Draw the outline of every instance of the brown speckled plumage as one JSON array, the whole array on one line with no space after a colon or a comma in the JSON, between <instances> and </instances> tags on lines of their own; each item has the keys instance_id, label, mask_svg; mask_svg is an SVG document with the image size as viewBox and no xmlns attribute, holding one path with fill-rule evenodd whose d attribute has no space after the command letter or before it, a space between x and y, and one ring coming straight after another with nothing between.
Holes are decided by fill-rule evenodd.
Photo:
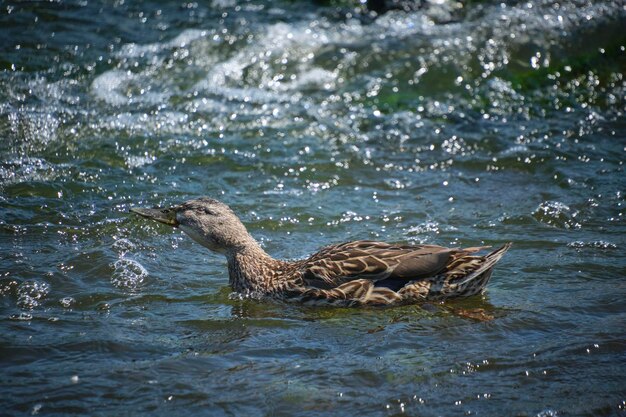
<instances>
[{"instance_id":1,"label":"brown speckled plumage","mask_svg":"<svg viewBox=\"0 0 626 417\"><path fill-rule=\"evenodd\" d=\"M174 227L178 227L200 244L225 255L228 261L229 283L235 292L269 296L309 303L330 303L340 305L385 305L470 296L481 293L490 279L493 267L510 247L510 242L483 257L475 253L488 247L462 248L449 248L433 245L396 245L372 241L356 241L328 246L306 259L294 261L277 260L268 255L249 234L244 226L228 206L214 199L199 198L168 209L131 209L136 213Z\"/></svg>"}]
</instances>

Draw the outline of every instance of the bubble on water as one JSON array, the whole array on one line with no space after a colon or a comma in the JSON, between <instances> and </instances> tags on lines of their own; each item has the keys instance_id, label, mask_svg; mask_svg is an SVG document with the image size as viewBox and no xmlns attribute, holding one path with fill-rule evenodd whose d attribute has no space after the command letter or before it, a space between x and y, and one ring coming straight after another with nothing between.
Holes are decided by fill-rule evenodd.
<instances>
[{"instance_id":1,"label":"bubble on water","mask_svg":"<svg viewBox=\"0 0 626 417\"><path fill-rule=\"evenodd\" d=\"M50 286L47 282L31 281L26 281L19 285L17 289L17 305L21 308L28 309L32 309L40 305L40 304L50 291Z\"/></svg>"},{"instance_id":2,"label":"bubble on water","mask_svg":"<svg viewBox=\"0 0 626 417\"><path fill-rule=\"evenodd\" d=\"M572 210L570 207L563 203L558 201L544 201L532 213L533 217L538 221L542 223L561 228L579 228L582 226L574 219L578 214L578 212Z\"/></svg>"},{"instance_id":3,"label":"bubble on water","mask_svg":"<svg viewBox=\"0 0 626 417\"><path fill-rule=\"evenodd\" d=\"M24 312L20 312L22 313L10 315L10 319L12 320L21 321L27 321L32 320L33 317L32 314Z\"/></svg>"},{"instance_id":4,"label":"bubble on water","mask_svg":"<svg viewBox=\"0 0 626 417\"><path fill-rule=\"evenodd\" d=\"M547 410L543 410L537 414L537 417L557 417L558 415L557 411L550 409L545 409Z\"/></svg>"},{"instance_id":5,"label":"bubble on water","mask_svg":"<svg viewBox=\"0 0 626 417\"><path fill-rule=\"evenodd\" d=\"M126 253L135 249L136 248L136 244L126 238L119 238L112 244L112 248L120 254L120 255Z\"/></svg>"},{"instance_id":6,"label":"bubble on water","mask_svg":"<svg viewBox=\"0 0 626 417\"><path fill-rule=\"evenodd\" d=\"M260 300L264 298L264 296L262 293L248 290L244 291L246 292L231 292L228 297L231 300L243 301L244 300Z\"/></svg>"},{"instance_id":7,"label":"bubble on water","mask_svg":"<svg viewBox=\"0 0 626 417\"><path fill-rule=\"evenodd\" d=\"M96 307L97 310L106 312L110 311L111 307L111 305L110 304L105 302L100 302Z\"/></svg>"},{"instance_id":8,"label":"bubble on water","mask_svg":"<svg viewBox=\"0 0 626 417\"><path fill-rule=\"evenodd\" d=\"M151 155L128 155L126 158L126 165L131 169L140 167L154 163L156 161L156 157Z\"/></svg>"},{"instance_id":9,"label":"bubble on water","mask_svg":"<svg viewBox=\"0 0 626 417\"><path fill-rule=\"evenodd\" d=\"M587 242L581 241L576 241L568 243L567 246L571 248L580 249L586 248L607 249L617 249L617 245L613 243L601 240L596 241L591 241Z\"/></svg>"},{"instance_id":10,"label":"bubble on water","mask_svg":"<svg viewBox=\"0 0 626 417\"><path fill-rule=\"evenodd\" d=\"M38 403L34 405L31 412L31 415L38 415L41 410L43 406L41 403Z\"/></svg>"},{"instance_id":11,"label":"bubble on water","mask_svg":"<svg viewBox=\"0 0 626 417\"><path fill-rule=\"evenodd\" d=\"M384 183L389 187L393 189L403 189L407 187L407 185L410 185L410 182L404 182L401 180L394 178L388 178L384 180Z\"/></svg>"},{"instance_id":12,"label":"bubble on water","mask_svg":"<svg viewBox=\"0 0 626 417\"><path fill-rule=\"evenodd\" d=\"M62 307L66 308L70 308L76 301L73 297L64 297L59 300L59 301Z\"/></svg>"},{"instance_id":13,"label":"bubble on water","mask_svg":"<svg viewBox=\"0 0 626 417\"><path fill-rule=\"evenodd\" d=\"M501 155L505 156L514 155L525 155L529 152L529 148L525 145L513 145L501 152Z\"/></svg>"},{"instance_id":14,"label":"bubble on water","mask_svg":"<svg viewBox=\"0 0 626 417\"><path fill-rule=\"evenodd\" d=\"M440 234L440 227L439 222L429 221L420 224L416 226L413 226L407 229L406 232L408 236L427 234L427 235L434 234Z\"/></svg>"},{"instance_id":15,"label":"bubble on water","mask_svg":"<svg viewBox=\"0 0 626 417\"><path fill-rule=\"evenodd\" d=\"M114 271L111 278L111 283L117 287L132 290L134 290L141 286L148 274L147 270L137 261L131 259L121 258L113 264Z\"/></svg>"}]
</instances>

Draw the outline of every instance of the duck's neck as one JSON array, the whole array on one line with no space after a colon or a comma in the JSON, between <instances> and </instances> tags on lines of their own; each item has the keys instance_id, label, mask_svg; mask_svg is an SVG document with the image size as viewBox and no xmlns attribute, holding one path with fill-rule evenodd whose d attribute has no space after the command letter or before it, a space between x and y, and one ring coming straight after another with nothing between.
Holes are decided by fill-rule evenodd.
<instances>
[{"instance_id":1,"label":"duck's neck","mask_svg":"<svg viewBox=\"0 0 626 417\"><path fill-rule=\"evenodd\" d=\"M288 264L287 262L274 259L269 255L259 246L257 242L252 240L250 243L236 250L231 251L226 254L228 262L229 283L235 292L252 292L266 294L274 292L278 289L283 278L285 268Z\"/></svg>"}]
</instances>

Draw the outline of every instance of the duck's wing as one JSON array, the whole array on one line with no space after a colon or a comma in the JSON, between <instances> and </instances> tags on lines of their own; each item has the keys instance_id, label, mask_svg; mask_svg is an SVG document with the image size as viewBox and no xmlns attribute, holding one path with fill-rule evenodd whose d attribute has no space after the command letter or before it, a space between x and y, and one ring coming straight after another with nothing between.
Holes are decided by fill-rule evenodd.
<instances>
[{"instance_id":1,"label":"duck's wing","mask_svg":"<svg viewBox=\"0 0 626 417\"><path fill-rule=\"evenodd\" d=\"M394 245L382 242L366 241L355 241L326 247L301 263L301 268L304 280L307 285L320 288L332 288L356 279L367 279L375 281L380 281L384 280L394 287L401 286L408 281L432 276L444 270L446 266L460 249L447 248L434 245Z\"/></svg>"}]
</instances>

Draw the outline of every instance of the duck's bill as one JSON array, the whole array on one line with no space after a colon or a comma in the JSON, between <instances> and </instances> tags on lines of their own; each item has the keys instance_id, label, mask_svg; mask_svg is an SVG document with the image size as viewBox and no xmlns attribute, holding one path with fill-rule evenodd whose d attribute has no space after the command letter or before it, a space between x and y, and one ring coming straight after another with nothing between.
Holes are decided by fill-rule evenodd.
<instances>
[{"instance_id":1,"label":"duck's bill","mask_svg":"<svg viewBox=\"0 0 626 417\"><path fill-rule=\"evenodd\" d=\"M176 228L179 224L176 218L176 211L172 209L164 209L156 208L152 209L140 208L131 208L130 211L141 216Z\"/></svg>"}]
</instances>

